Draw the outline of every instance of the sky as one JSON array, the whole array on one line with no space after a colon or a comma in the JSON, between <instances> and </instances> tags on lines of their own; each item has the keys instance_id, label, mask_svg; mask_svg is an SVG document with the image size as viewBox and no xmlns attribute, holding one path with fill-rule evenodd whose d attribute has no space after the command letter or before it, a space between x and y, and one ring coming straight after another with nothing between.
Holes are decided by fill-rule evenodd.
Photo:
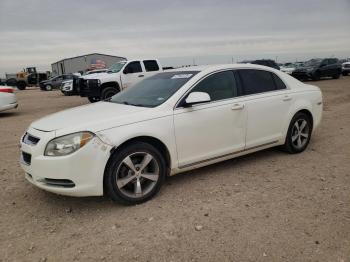
<instances>
[{"instance_id":1,"label":"sky","mask_svg":"<svg viewBox=\"0 0 350 262\"><path fill-rule=\"evenodd\" d=\"M243 0L239 1L229 0L204 0L198 1L184 0L136 0L130 1L102 0L0 0L0 75L20 71L23 67L35 66L40 70L51 70L51 64L61 59L95 52L132 58L159 58L164 66L175 66L194 63L205 64L230 63L248 59L271 58L278 62L299 61L317 57L350 57L350 0Z\"/></svg>"}]
</instances>

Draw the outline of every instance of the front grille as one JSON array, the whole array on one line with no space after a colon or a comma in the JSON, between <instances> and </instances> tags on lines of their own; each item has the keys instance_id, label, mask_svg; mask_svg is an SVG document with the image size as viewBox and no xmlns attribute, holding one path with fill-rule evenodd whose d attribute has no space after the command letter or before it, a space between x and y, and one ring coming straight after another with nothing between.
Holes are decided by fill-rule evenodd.
<instances>
[{"instance_id":1,"label":"front grille","mask_svg":"<svg viewBox=\"0 0 350 262\"><path fill-rule=\"evenodd\" d=\"M25 152L22 151L22 159L25 164L30 165L31 163L31 154L29 154Z\"/></svg>"},{"instance_id":2,"label":"front grille","mask_svg":"<svg viewBox=\"0 0 350 262\"><path fill-rule=\"evenodd\" d=\"M73 181L66 179L55 179L45 178L42 182L46 184L46 185L60 187L71 188L75 187L75 183Z\"/></svg>"},{"instance_id":3,"label":"front grille","mask_svg":"<svg viewBox=\"0 0 350 262\"><path fill-rule=\"evenodd\" d=\"M28 133L26 133L23 138L22 141L24 143L30 145L36 145L40 140L40 138L35 137Z\"/></svg>"},{"instance_id":4,"label":"front grille","mask_svg":"<svg viewBox=\"0 0 350 262\"><path fill-rule=\"evenodd\" d=\"M98 97L100 94L100 81L97 79L87 79L89 80L82 79L80 78L78 82L78 88L80 96L85 97Z\"/></svg>"}]
</instances>

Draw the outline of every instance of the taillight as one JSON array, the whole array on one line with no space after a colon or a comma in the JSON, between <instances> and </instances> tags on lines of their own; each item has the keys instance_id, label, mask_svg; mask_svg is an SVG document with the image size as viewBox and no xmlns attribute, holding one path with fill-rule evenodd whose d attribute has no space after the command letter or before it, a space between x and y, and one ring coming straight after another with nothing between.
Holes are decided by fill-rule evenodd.
<instances>
[{"instance_id":1,"label":"taillight","mask_svg":"<svg viewBox=\"0 0 350 262\"><path fill-rule=\"evenodd\" d=\"M0 92L11 93L13 93L13 89L11 88L0 88Z\"/></svg>"}]
</instances>

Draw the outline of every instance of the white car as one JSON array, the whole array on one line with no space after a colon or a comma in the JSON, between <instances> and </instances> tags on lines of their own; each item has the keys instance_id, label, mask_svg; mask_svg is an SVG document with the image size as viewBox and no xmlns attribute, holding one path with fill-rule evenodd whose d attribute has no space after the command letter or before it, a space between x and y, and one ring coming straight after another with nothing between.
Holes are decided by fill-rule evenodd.
<instances>
[{"instance_id":1,"label":"white car","mask_svg":"<svg viewBox=\"0 0 350 262\"><path fill-rule=\"evenodd\" d=\"M110 100L82 106L60 112L43 118L31 124L21 140L21 165L25 172L25 177L33 184L42 189L59 194L74 196L99 196L107 193L113 200L129 204L141 203L153 197L159 190L166 176L179 173L271 147L282 146L288 153L299 153L305 150L309 142L312 132L320 124L322 113L322 94L318 87L305 84L275 69L251 64L238 64L185 68L159 73L113 96Z\"/></svg>"},{"instance_id":2,"label":"white car","mask_svg":"<svg viewBox=\"0 0 350 262\"><path fill-rule=\"evenodd\" d=\"M343 63L342 64L342 74L343 76L347 76L350 72L350 62L345 62Z\"/></svg>"},{"instance_id":3,"label":"white car","mask_svg":"<svg viewBox=\"0 0 350 262\"><path fill-rule=\"evenodd\" d=\"M18 105L16 97L14 93L14 89L12 87L8 86L0 86L0 112L3 111L16 108L18 107Z\"/></svg>"},{"instance_id":4,"label":"white car","mask_svg":"<svg viewBox=\"0 0 350 262\"><path fill-rule=\"evenodd\" d=\"M280 69L281 71L290 75L291 75L296 68L296 65L292 64L287 64L289 65L284 65L280 67Z\"/></svg>"}]
</instances>

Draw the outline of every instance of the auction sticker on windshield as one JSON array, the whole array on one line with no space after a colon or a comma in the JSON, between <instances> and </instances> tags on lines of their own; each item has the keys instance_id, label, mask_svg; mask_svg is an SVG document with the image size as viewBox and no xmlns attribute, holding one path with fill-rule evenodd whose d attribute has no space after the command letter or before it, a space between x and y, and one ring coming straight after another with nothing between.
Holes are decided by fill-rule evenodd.
<instances>
[{"instance_id":1,"label":"auction sticker on windshield","mask_svg":"<svg viewBox=\"0 0 350 262\"><path fill-rule=\"evenodd\" d=\"M185 79L189 78L194 74L179 74L172 76L171 79Z\"/></svg>"}]
</instances>

